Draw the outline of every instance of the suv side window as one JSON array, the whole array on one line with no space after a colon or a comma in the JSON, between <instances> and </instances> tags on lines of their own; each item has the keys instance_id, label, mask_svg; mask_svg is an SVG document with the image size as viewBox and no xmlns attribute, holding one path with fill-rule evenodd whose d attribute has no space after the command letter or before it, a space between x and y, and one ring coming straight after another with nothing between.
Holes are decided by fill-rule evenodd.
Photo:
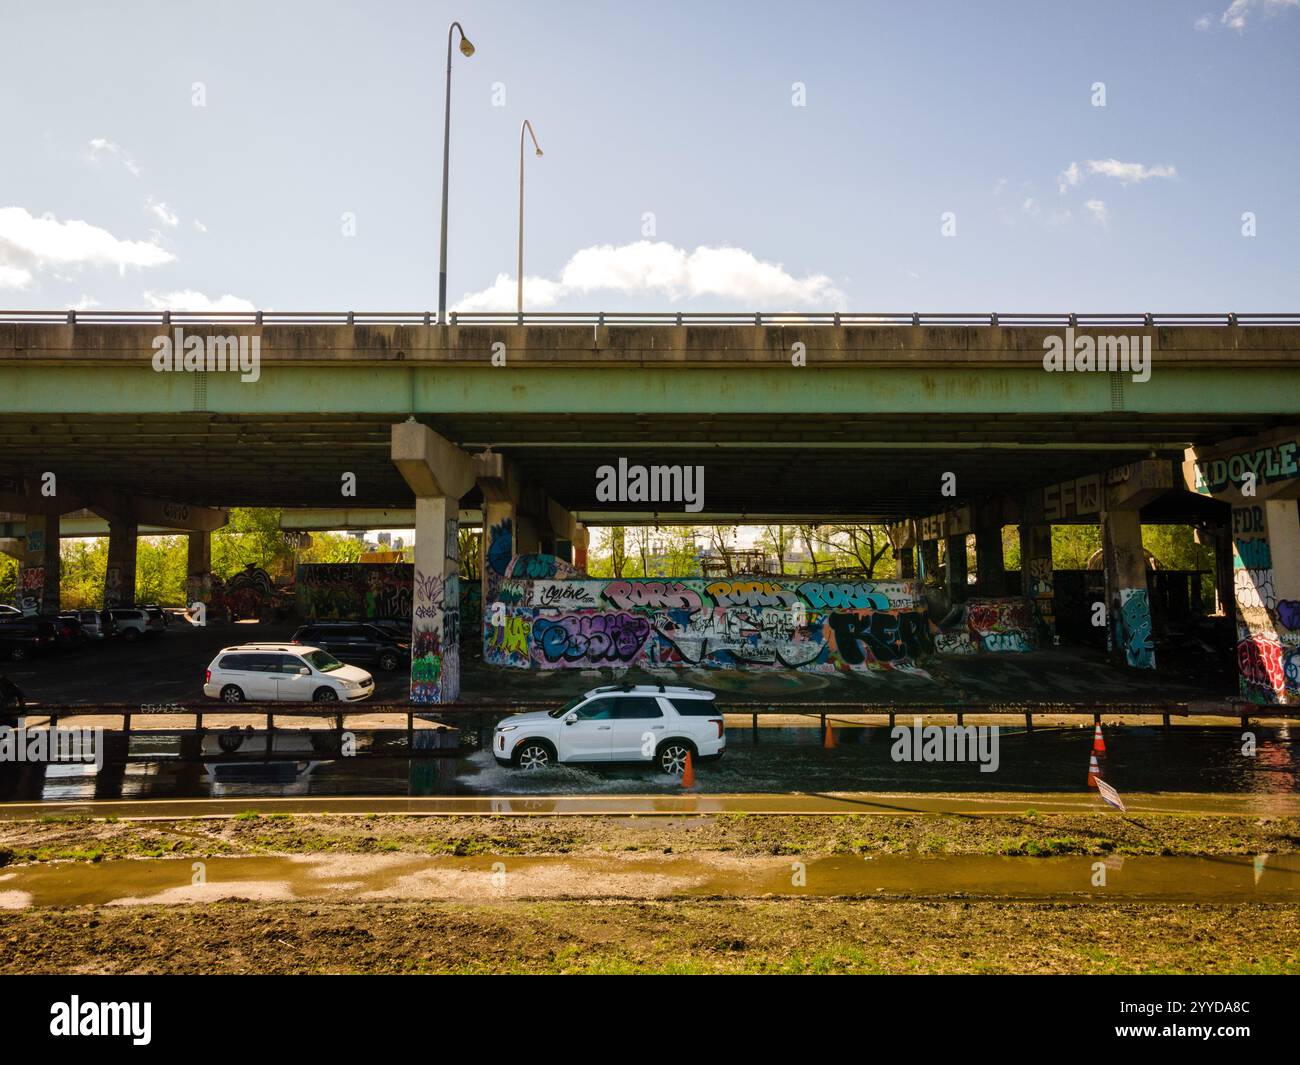
<instances>
[{"instance_id":1,"label":"suv side window","mask_svg":"<svg viewBox=\"0 0 1300 1065\"><path fill-rule=\"evenodd\" d=\"M656 698L640 696L620 696L608 701L614 703L613 718L618 720L663 718L663 712Z\"/></svg>"},{"instance_id":2,"label":"suv side window","mask_svg":"<svg viewBox=\"0 0 1300 1065\"><path fill-rule=\"evenodd\" d=\"M676 697L669 700L680 715L684 717L715 717L721 714L712 698L706 699L691 699L680 697Z\"/></svg>"},{"instance_id":3,"label":"suv side window","mask_svg":"<svg viewBox=\"0 0 1300 1065\"><path fill-rule=\"evenodd\" d=\"M609 720L612 715L612 700L605 698L592 701L576 711L577 717L581 720Z\"/></svg>"}]
</instances>

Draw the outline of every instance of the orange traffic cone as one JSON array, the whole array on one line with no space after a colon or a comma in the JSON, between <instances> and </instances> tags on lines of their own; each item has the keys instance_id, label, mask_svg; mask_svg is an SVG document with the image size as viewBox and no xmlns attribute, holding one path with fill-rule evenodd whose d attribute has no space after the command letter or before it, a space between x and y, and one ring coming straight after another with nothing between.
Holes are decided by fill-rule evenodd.
<instances>
[{"instance_id":1,"label":"orange traffic cone","mask_svg":"<svg viewBox=\"0 0 1300 1065\"><path fill-rule=\"evenodd\" d=\"M1101 776L1101 772L1096 753L1090 755L1090 763L1088 773L1087 785L1090 787L1096 787L1097 783Z\"/></svg>"},{"instance_id":2,"label":"orange traffic cone","mask_svg":"<svg viewBox=\"0 0 1300 1065\"><path fill-rule=\"evenodd\" d=\"M1106 750L1102 731L1100 723L1096 723L1092 751L1094 755L1104 758L1106 754Z\"/></svg>"},{"instance_id":3,"label":"orange traffic cone","mask_svg":"<svg viewBox=\"0 0 1300 1065\"><path fill-rule=\"evenodd\" d=\"M827 723L825 730L823 748L830 749L836 747L837 743L832 727Z\"/></svg>"},{"instance_id":4,"label":"orange traffic cone","mask_svg":"<svg viewBox=\"0 0 1300 1065\"><path fill-rule=\"evenodd\" d=\"M681 786L684 788L690 788L695 786L695 778L692 759L690 751L687 751L686 756L685 763L681 779Z\"/></svg>"}]
</instances>

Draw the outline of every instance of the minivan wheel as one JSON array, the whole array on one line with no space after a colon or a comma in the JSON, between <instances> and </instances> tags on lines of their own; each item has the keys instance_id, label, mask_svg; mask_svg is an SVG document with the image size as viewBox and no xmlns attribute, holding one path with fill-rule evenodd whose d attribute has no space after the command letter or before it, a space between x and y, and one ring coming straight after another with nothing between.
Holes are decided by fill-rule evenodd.
<instances>
[{"instance_id":1,"label":"minivan wheel","mask_svg":"<svg viewBox=\"0 0 1300 1065\"><path fill-rule=\"evenodd\" d=\"M392 671L397 669L400 664L400 659L394 652L385 652L379 657L378 662L380 668L386 671Z\"/></svg>"},{"instance_id":2,"label":"minivan wheel","mask_svg":"<svg viewBox=\"0 0 1300 1065\"><path fill-rule=\"evenodd\" d=\"M245 696L241 688L235 685L228 685L221 690L221 698L223 702L230 703L241 703L245 701Z\"/></svg>"},{"instance_id":3,"label":"minivan wheel","mask_svg":"<svg viewBox=\"0 0 1300 1065\"><path fill-rule=\"evenodd\" d=\"M313 695L313 702L336 702L339 698L337 693L333 688L327 687L320 687Z\"/></svg>"},{"instance_id":4,"label":"minivan wheel","mask_svg":"<svg viewBox=\"0 0 1300 1065\"><path fill-rule=\"evenodd\" d=\"M679 740L669 740L661 746L656 756L656 760L659 768L663 773L674 776L680 776L684 773L687 755L694 755L693 747L689 743Z\"/></svg>"},{"instance_id":5,"label":"minivan wheel","mask_svg":"<svg viewBox=\"0 0 1300 1065\"><path fill-rule=\"evenodd\" d=\"M526 741L514 755L514 762L517 768L527 771L533 771L547 768L553 763L554 753L549 746L538 741Z\"/></svg>"}]
</instances>

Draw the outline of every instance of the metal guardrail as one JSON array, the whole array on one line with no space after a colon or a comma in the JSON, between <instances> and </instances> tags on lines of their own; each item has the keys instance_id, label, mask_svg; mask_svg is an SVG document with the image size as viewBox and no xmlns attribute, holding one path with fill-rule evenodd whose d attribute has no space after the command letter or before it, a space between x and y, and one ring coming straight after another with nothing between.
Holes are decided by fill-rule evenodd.
<instances>
[{"instance_id":1,"label":"metal guardrail","mask_svg":"<svg viewBox=\"0 0 1300 1065\"><path fill-rule=\"evenodd\" d=\"M1162 326L1300 326L1300 312L1124 313L1018 313L851 312L567 312L452 312L448 313L447 326L666 326L896 326L1103 327L1146 328ZM172 326L191 323L239 325L439 325L437 312L358 312L90 310L0 310L0 324L100 325L111 324Z\"/></svg>"}]
</instances>

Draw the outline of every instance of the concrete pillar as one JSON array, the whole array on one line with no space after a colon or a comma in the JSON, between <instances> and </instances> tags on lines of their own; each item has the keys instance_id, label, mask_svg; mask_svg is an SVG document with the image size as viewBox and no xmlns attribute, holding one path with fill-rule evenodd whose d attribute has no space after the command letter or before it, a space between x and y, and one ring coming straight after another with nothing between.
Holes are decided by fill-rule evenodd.
<instances>
[{"instance_id":1,"label":"concrete pillar","mask_svg":"<svg viewBox=\"0 0 1300 1065\"><path fill-rule=\"evenodd\" d=\"M966 535L946 536L946 585L950 601L954 604L965 600L968 594L968 567Z\"/></svg>"},{"instance_id":2,"label":"concrete pillar","mask_svg":"<svg viewBox=\"0 0 1300 1065\"><path fill-rule=\"evenodd\" d=\"M918 576L922 583L933 585L937 584L939 579L939 544L937 540L925 540L920 542L918 550Z\"/></svg>"},{"instance_id":3,"label":"concrete pillar","mask_svg":"<svg viewBox=\"0 0 1300 1065\"><path fill-rule=\"evenodd\" d=\"M460 688L459 638L460 610L458 539L459 500L475 485L474 461L469 455L413 418L392 428L391 458L415 494L415 529L410 690L411 702L419 704L449 703L458 700Z\"/></svg>"},{"instance_id":4,"label":"concrete pillar","mask_svg":"<svg viewBox=\"0 0 1300 1065\"><path fill-rule=\"evenodd\" d=\"M1054 574L1052 550L1052 529L1050 524L1024 524L1019 525L1022 592L1029 601L1037 624L1040 647L1051 647L1055 641L1054 606Z\"/></svg>"},{"instance_id":5,"label":"concrete pillar","mask_svg":"<svg viewBox=\"0 0 1300 1065\"><path fill-rule=\"evenodd\" d=\"M532 515L517 512L515 528L515 554L537 554L543 549L538 520Z\"/></svg>"},{"instance_id":6,"label":"concrete pillar","mask_svg":"<svg viewBox=\"0 0 1300 1065\"><path fill-rule=\"evenodd\" d=\"M914 551L912 547L894 548L894 555L896 562L896 576L900 579L911 579L915 577Z\"/></svg>"},{"instance_id":7,"label":"concrete pillar","mask_svg":"<svg viewBox=\"0 0 1300 1065\"><path fill-rule=\"evenodd\" d=\"M104 608L135 606L136 558L138 526L134 521L122 521L109 518L109 541L104 590Z\"/></svg>"},{"instance_id":8,"label":"concrete pillar","mask_svg":"<svg viewBox=\"0 0 1300 1065\"><path fill-rule=\"evenodd\" d=\"M515 552L515 524L517 516L514 504L508 501L499 502L487 501L484 505L484 534L481 541L482 556L480 560L483 600L485 605L496 598L496 590Z\"/></svg>"},{"instance_id":9,"label":"concrete pillar","mask_svg":"<svg viewBox=\"0 0 1300 1065\"><path fill-rule=\"evenodd\" d=\"M585 573L587 565L590 536L589 531L584 525L577 524L575 528L573 545L574 549L573 562L576 568Z\"/></svg>"},{"instance_id":10,"label":"concrete pillar","mask_svg":"<svg viewBox=\"0 0 1300 1065\"><path fill-rule=\"evenodd\" d=\"M60 608L60 521L58 513L30 514L25 516L25 542L22 562L20 566L18 592L19 604L25 613L57 613Z\"/></svg>"},{"instance_id":11,"label":"concrete pillar","mask_svg":"<svg viewBox=\"0 0 1300 1065\"><path fill-rule=\"evenodd\" d=\"M1000 597L1006 595L1006 586L1001 526L979 526L975 532L976 562L976 585L977 595L989 597Z\"/></svg>"},{"instance_id":12,"label":"concrete pillar","mask_svg":"<svg viewBox=\"0 0 1300 1065\"><path fill-rule=\"evenodd\" d=\"M1222 614L1235 625L1236 621L1236 603L1234 591L1235 575L1235 552L1230 528L1224 527L1215 529L1202 535L1201 540L1212 545L1214 552L1215 607L1217 612Z\"/></svg>"},{"instance_id":13,"label":"concrete pillar","mask_svg":"<svg viewBox=\"0 0 1300 1065\"><path fill-rule=\"evenodd\" d=\"M1239 683L1241 695L1257 703L1300 704L1300 509L1295 499L1279 498L1235 504L1232 511L1234 568L1233 591L1237 617Z\"/></svg>"},{"instance_id":14,"label":"concrete pillar","mask_svg":"<svg viewBox=\"0 0 1300 1065\"><path fill-rule=\"evenodd\" d=\"M1106 598L1109 626L1109 646L1115 659L1135 668L1155 669L1155 659L1145 554L1142 546L1140 517L1138 509L1113 509L1102 512L1102 522Z\"/></svg>"},{"instance_id":15,"label":"concrete pillar","mask_svg":"<svg viewBox=\"0 0 1300 1065\"><path fill-rule=\"evenodd\" d=\"M445 496L423 496L415 499L416 520L414 554L413 640L411 654L410 700L414 703L447 703L457 701L460 689L459 634L458 500Z\"/></svg>"},{"instance_id":16,"label":"concrete pillar","mask_svg":"<svg viewBox=\"0 0 1300 1065\"><path fill-rule=\"evenodd\" d=\"M211 533L206 531L189 532L187 539L187 558L186 607L197 601L207 604L211 596Z\"/></svg>"}]
</instances>

